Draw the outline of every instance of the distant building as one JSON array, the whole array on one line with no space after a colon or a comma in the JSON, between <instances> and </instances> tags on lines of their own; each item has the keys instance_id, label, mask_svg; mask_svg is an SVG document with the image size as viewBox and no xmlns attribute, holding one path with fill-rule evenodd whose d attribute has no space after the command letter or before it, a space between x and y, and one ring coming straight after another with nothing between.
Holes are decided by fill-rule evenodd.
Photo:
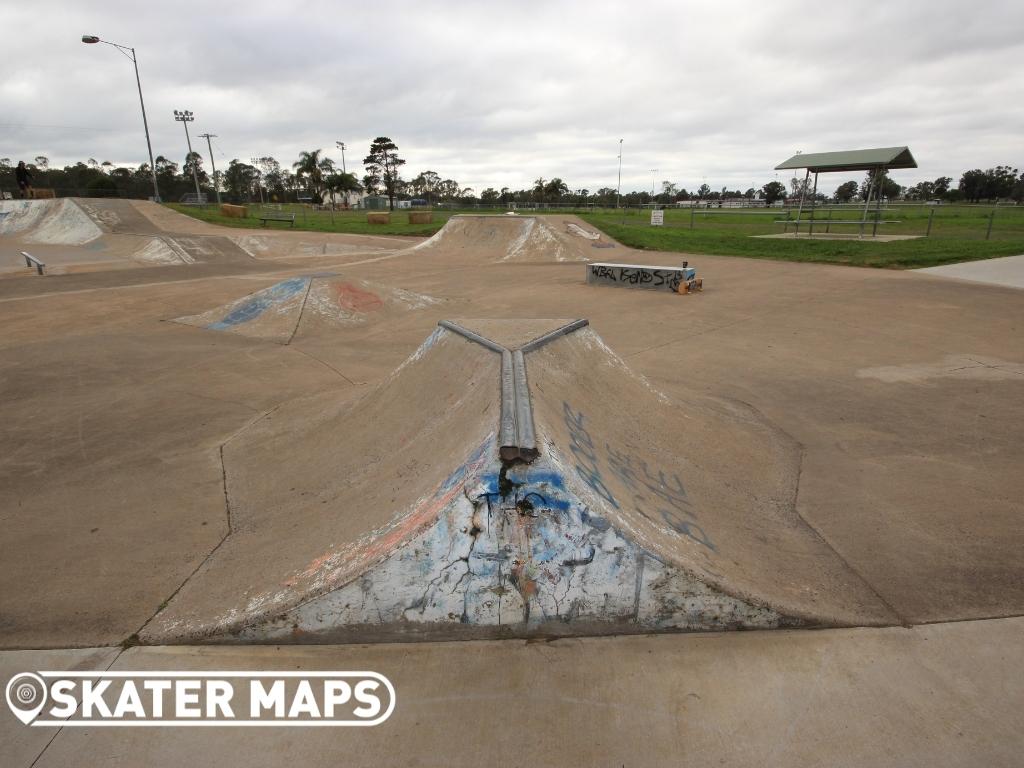
<instances>
[{"instance_id":1,"label":"distant building","mask_svg":"<svg viewBox=\"0 0 1024 768\"><path fill-rule=\"evenodd\" d=\"M333 204L337 206L346 206L349 208L360 208L365 207L364 202L366 196L362 189L358 191L338 192L326 191L323 197L324 204Z\"/></svg>"}]
</instances>

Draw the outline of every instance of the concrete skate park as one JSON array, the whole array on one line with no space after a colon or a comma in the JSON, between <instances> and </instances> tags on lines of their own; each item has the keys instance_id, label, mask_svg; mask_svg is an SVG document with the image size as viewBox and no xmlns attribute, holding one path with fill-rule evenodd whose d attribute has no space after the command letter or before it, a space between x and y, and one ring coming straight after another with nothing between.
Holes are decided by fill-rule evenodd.
<instances>
[{"instance_id":1,"label":"concrete skate park","mask_svg":"<svg viewBox=\"0 0 1024 768\"><path fill-rule=\"evenodd\" d=\"M500 762L674 765L708 763L879 765L1018 765L1024 706L1024 517L1024 345L1021 289L921 273L629 250L570 215L455 216L431 239L217 227L145 201L68 199L0 202L0 325L3 329L0 507L4 523L0 633L4 669L367 668L389 675L401 702L385 727L312 733L286 746L260 733L202 733L186 744L170 729L4 730L15 765L138 764L141 758L212 761L257 744L267 765L298 754L309 764L414 762L417 755L450 754L451 732L463 733L450 765ZM590 263L633 265L643 274L677 270L684 260L697 269L704 291L648 290L588 283ZM43 275L25 267L23 251L46 263Z\"/></svg>"}]
</instances>

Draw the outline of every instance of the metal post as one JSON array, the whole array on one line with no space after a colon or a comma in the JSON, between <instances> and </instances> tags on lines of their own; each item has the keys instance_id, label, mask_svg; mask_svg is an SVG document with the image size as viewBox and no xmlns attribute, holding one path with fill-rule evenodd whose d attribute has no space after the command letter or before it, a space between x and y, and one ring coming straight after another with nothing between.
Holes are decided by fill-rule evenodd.
<instances>
[{"instance_id":1,"label":"metal post","mask_svg":"<svg viewBox=\"0 0 1024 768\"><path fill-rule=\"evenodd\" d=\"M872 235L873 237L877 236L877 230L881 214L881 206L884 187L884 181L886 169L883 165L879 172L878 189L876 195L876 213L874 222Z\"/></svg>"},{"instance_id":2,"label":"metal post","mask_svg":"<svg viewBox=\"0 0 1024 768\"><path fill-rule=\"evenodd\" d=\"M262 187L261 181L257 180L257 185L260 201L261 208L264 204L265 205ZM251 159L251 163L254 168L261 159L253 156Z\"/></svg>"},{"instance_id":3,"label":"metal post","mask_svg":"<svg viewBox=\"0 0 1024 768\"><path fill-rule=\"evenodd\" d=\"M154 202L161 202L154 160L149 132L137 61L137 57L134 48L129 47L103 40L94 35L83 35L81 39L83 43L89 44L104 43L110 45L132 60L135 72L146 139L154 192Z\"/></svg>"},{"instance_id":4,"label":"metal post","mask_svg":"<svg viewBox=\"0 0 1024 768\"><path fill-rule=\"evenodd\" d=\"M816 192L818 180L818 171L815 171L815 175L811 205L809 229L809 238L813 235L814 213L816 205Z\"/></svg>"},{"instance_id":5,"label":"metal post","mask_svg":"<svg viewBox=\"0 0 1024 768\"><path fill-rule=\"evenodd\" d=\"M930 213L926 231L926 237L930 236L931 231L935 212L935 207L931 207Z\"/></svg>"},{"instance_id":6,"label":"metal post","mask_svg":"<svg viewBox=\"0 0 1024 768\"><path fill-rule=\"evenodd\" d=\"M183 123L185 130L189 155L190 159L194 153L191 147L187 123L194 120L194 116L192 112L186 110L182 111L174 110L175 120ZM192 168L197 198L197 204L201 203L201 195L196 168L196 163L194 158L192 158L193 165Z\"/></svg>"},{"instance_id":7,"label":"metal post","mask_svg":"<svg viewBox=\"0 0 1024 768\"><path fill-rule=\"evenodd\" d=\"M217 204L220 205L221 203L218 180L214 156L210 139L218 136L207 133L199 135L202 138L206 138L208 143L208 147L211 159L211 165L213 174L215 194L216 196Z\"/></svg>"},{"instance_id":8,"label":"metal post","mask_svg":"<svg viewBox=\"0 0 1024 768\"><path fill-rule=\"evenodd\" d=\"M861 222L858 240L863 238L867 215L870 204L872 192L875 184L875 174L869 172L869 177L868 188Z\"/></svg>"},{"instance_id":9,"label":"metal post","mask_svg":"<svg viewBox=\"0 0 1024 768\"><path fill-rule=\"evenodd\" d=\"M985 239L989 241L991 234L994 220L995 212L996 212L994 208L989 215L989 220L986 234Z\"/></svg>"},{"instance_id":10,"label":"metal post","mask_svg":"<svg viewBox=\"0 0 1024 768\"><path fill-rule=\"evenodd\" d=\"M692 230L694 226L695 207L691 198L690 204L691 202L690 209L690 224L689 228Z\"/></svg>"},{"instance_id":11,"label":"metal post","mask_svg":"<svg viewBox=\"0 0 1024 768\"><path fill-rule=\"evenodd\" d=\"M832 215L832 208L828 208L828 214L827 221L830 222ZM826 234L830 232L830 223L826 223Z\"/></svg>"},{"instance_id":12,"label":"metal post","mask_svg":"<svg viewBox=\"0 0 1024 768\"><path fill-rule=\"evenodd\" d=\"M616 209L620 208L621 188L621 178L622 156L622 149L623 139L620 138L620 149L618 157L618 181L617 186Z\"/></svg>"},{"instance_id":13,"label":"metal post","mask_svg":"<svg viewBox=\"0 0 1024 768\"><path fill-rule=\"evenodd\" d=\"M157 179L148 126L141 86L141 82L134 48L131 48L131 55L135 70L143 120L148 152L150 160L151 173L154 190L154 197L156 203L161 201L157 182Z\"/></svg>"},{"instance_id":14,"label":"metal post","mask_svg":"<svg viewBox=\"0 0 1024 768\"><path fill-rule=\"evenodd\" d=\"M806 187L809 179L810 169L808 168L805 174L805 179L801 189L801 193L795 226L795 237L798 237L803 205L806 191Z\"/></svg>"}]
</instances>

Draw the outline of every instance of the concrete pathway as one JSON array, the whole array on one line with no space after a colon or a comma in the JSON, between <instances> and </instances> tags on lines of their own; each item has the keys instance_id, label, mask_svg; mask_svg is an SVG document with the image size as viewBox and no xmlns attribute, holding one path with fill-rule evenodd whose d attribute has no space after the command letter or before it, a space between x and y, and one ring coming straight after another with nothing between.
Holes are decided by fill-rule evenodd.
<instances>
[{"instance_id":1,"label":"concrete pathway","mask_svg":"<svg viewBox=\"0 0 1024 768\"><path fill-rule=\"evenodd\" d=\"M1018 255L919 269L914 272L980 283L1018 288L1024 288L1024 255Z\"/></svg>"},{"instance_id":2,"label":"concrete pathway","mask_svg":"<svg viewBox=\"0 0 1024 768\"><path fill-rule=\"evenodd\" d=\"M388 676L396 688L397 707L388 722L374 728L65 728L27 728L5 711L0 717L0 736L9 768L87 766L304 766L674 766L947 766L1020 766L1024 742L1024 618L913 627L909 628L758 632L522 642L427 643L363 646L136 647L128 650L20 651L0 653L4 683L13 673L40 669L185 670L372 670Z\"/></svg>"}]
</instances>

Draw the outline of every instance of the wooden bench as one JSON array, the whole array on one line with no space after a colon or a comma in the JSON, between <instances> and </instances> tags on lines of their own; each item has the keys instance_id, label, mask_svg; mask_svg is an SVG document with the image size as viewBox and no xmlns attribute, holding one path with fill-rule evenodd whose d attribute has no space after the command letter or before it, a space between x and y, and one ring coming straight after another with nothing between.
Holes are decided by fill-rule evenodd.
<instances>
[{"instance_id":1,"label":"wooden bench","mask_svg":"<svg viewBox=\"0 0 1024 768\"><path fill-rule=\"evenodd\" d=\"M263 226L266 226L268 221L288 221L292 227L294 227L295 219L295 213L273 212L262 211L259 215L255 217L263 223Z\"/></svg>"}]
</instances>

